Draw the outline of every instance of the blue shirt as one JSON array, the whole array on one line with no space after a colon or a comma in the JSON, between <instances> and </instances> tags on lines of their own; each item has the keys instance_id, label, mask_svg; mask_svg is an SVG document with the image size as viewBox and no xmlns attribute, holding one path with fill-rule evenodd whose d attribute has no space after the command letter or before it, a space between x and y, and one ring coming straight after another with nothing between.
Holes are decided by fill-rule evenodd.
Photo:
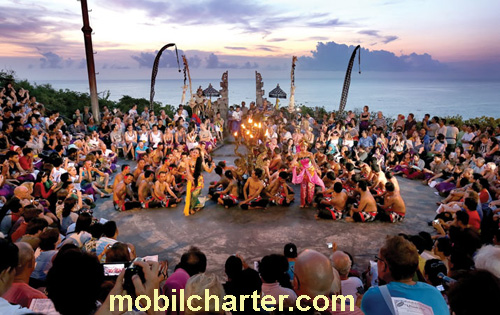
<instances>
[{"instance_id":1,"label":"blue shirt","mask_svg":"<svg viewBox=\"0 0 500 315\"><path fill-rule=\"evenodd\" d=\"M371 137L367 137L365 138L361 137L359 140L358 145L358 147L368 148L369 147L373 147L373 141Z\"/></svg>"},{"instance_id":2,"label":"blue shirt","mask_svg":"<svg viewBox=\"0 0 500 315\"><path fill-rule=\"evenodd\" d=\"M414 285L410 285L398 282L390 282L387 286L389 290L391 297L400 297L420 302L432 308L435 315L449 315L450 312L446 303L440 292L434 287L428 284L422 282L418 282ZM380 291L379 287L371 287L365 294L362 299L361 310L367 315L386 315L391 313Z\"/></svg>"}]
</instances>

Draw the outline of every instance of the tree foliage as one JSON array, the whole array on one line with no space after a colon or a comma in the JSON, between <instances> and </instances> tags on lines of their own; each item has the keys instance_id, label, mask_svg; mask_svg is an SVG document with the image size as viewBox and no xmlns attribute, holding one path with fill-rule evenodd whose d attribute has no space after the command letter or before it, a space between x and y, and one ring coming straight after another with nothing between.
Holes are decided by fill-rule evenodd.
<instances>
[{"instance_id":1,"label":"tree foliage","mask_svg":"<svg viewBox=\"0 0 500 315\"><path fill-rule=\"evenodd\" d=\"M49 84L34 85L26 80L16 80L14 71L10 71L0 70L0 83L2 87L11 81L17 90L21 87L30 91L30 95L36 97L38 102L43 104L49 111L58 111L62 117L71 117L75 110L79 108L82 112L85 106L91 107L90 97L89 93L84 93L72 91L68 89L62 89L56 90ZM125 94L119 101L109 100L110 92L99 95L99 104L100 108L107 106L110 110L117 108L126 113L134 104L138 105L139 110L143 110L144 106L149 106L149 101L144 98L134 98ZM171 105L167 105L163 106L161 102L154 102L153 110L158 114L161 110L165 110L166 114L172 117L175 113L175 108Z\"/></svg>"}]
</instances>

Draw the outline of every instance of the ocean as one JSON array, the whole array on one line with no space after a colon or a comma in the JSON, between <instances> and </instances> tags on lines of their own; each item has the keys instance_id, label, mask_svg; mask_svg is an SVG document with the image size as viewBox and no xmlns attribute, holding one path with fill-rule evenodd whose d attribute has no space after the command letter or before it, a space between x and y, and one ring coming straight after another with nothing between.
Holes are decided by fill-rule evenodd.
<instances>
[{"instance_id":1,"label":"ocean","mask_svg":"<svg viewBox=\"0 0 500 315\"><path fill-rule=\"evenodd\" d=\"M359 109L368 104L370 111L382 111L386 117L394 117L400 113L406 115L412 111L419 120L427 113L438 116L460 115L465 118L485 116L500 117L500 81L458 80L413 75L368 73L359 74L353 71L346 110ZM338 110L344 77L341 73L325 78L317 77L296 79L295 104L301 104L311 107L323 107L328 110ZM119 100L124 94L137 98L145 98L149 100L150 88L150 80L100 80L98 77L97 86L99 92L110 91L110 99ZM183 80L178 80L157 78L155 88L155 100L164 104L178 105L181 100ZM229 105L239 104L244 100L247 104L255 98L255 79L232 79L229 74ZM55 89L67 89L80 92L89 92L87 80L53 80L51 81L36 81L37 84L50 83ZM280 99L281 107L289 104L290 78L263 79L265 96L278 85L288 94L286 99ZM220 89L219 78L213 79L196 79L192 81L194 94L200 85L205 89L210 82L215 89ZM189 88L185 99L189 101ZM274 104L277 100L268 98Z\"/></svg>"}]
</instances>

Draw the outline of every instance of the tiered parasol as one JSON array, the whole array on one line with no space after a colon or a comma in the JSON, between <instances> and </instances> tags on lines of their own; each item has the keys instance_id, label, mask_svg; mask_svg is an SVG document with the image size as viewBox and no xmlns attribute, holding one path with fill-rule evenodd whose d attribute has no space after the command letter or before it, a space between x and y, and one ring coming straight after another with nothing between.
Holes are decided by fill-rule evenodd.
<instances>
[{"instance_id":1,"label":"tiered parasol","mask_svg":"<svg viewBox=\"0 0 500 315\"><path fill-rule=\"evenodd\" d=\"M279 98L286 99L287 95L280 87L278 83L277 86L277 87L269 92L269 97L276 98L276 108L280 107L279 106Z\"/></svg>"}]
</instances>

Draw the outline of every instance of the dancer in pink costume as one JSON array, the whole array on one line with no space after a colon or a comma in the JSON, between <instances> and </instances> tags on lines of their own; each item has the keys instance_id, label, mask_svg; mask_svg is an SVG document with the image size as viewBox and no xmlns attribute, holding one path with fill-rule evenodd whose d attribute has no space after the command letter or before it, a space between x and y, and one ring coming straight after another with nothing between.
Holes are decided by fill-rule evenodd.
<instances>
[{"instance_id":1,"label":"dancer in pink costume","mask_svg":"<svg viewBox=\"0 0 500 315\"><path fill-rule=\"evenodd\" d=\"M315 162L313 154L307 151L308 145L307 141L303 140L300 145L300 152L296 156L297 161L295 164L292 174L293 174L292 183L301 185L300 198L301 202L300 207L303 208L313 203L315 185L319 185L324 191L325 187L324 184L320 177L320 172L318 167Z\"/></svg>"}]
</instances>

